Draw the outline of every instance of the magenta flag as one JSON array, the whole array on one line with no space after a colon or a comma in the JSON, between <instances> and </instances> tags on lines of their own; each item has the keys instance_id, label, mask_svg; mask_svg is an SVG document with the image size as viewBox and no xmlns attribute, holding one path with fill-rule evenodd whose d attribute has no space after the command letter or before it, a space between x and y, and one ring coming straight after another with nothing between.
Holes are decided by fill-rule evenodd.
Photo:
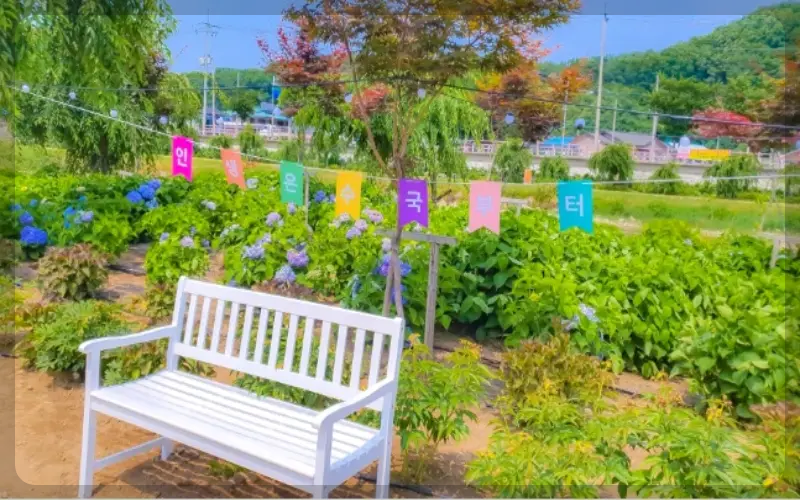
<instances>
[{"instance_id":1,"label":"magenta flag","mask_svg":"<svg viewBox=\"0 0 800 500\"><path fill-rule=\"evenodd\" d=\"M475 181L471 183L470 192L469 223L468 229L471 232L484 227L498 234L500 230L501 183L484 181Z\"/></svg>"},{"instance_id":2,"label":"magenta flag","mask_svg":"<svg viewBox=\"0 0 800 500\"><path fill-rule=\"evenodd\" d=\"M193 148L192 141L186 137L174 136L172 140L172 176L184 176L188 181L192 182L192 168Z\"/></svg>"},{"instance_id":3,"label":"magenta flag","mask_svg":"<svg viewBox=\"0 0 800 500\"><path fill-rule=\"evenodd\" d=\"M398 183L398 223L401 228L412 222L417 222L422 226L427 228L429 224L428 199L428 194L427 185L425 180L410 179L400 179Z\"/></svg>"}]
</instances>

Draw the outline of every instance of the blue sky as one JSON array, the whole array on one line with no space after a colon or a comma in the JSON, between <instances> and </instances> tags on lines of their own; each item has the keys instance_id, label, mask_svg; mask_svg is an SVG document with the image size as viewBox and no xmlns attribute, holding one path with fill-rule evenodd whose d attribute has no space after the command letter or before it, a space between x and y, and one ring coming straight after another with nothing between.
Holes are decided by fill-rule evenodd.
<instances>
[{"instance_id":1,"label":"blue sky","mask_svg":"<svg viewBox=\"0 0 800 500\"><path fill-rule=\"evenodd\" d=\"M572 17L569 22L542 34L547 46L555 49L548 60L559 61L598 55L601 29L601 14L606 7L609 16L607 54L615 54L652 49L659 50L675 43L708 33L715 28L733 21L760 6L778 3L773 0L672 0L668 2L656 2L652 0L585 0L580 14ZM210 39L210 50L216 67L248 68L263 66L262 57L255 40L260 36L274 45L277 27L281 24L280 12L288 2L284 0L271 1L268 5L256 6L246 0L227 0L223 3L206 0L170 0L179 25L168 42L173 57L172 70L182 72L200 69L199 58L204 52L204 36L197 33L198 23L205 21L207 11L211 23L219 27L215 36Z\"/></svg>"}]
</instances>

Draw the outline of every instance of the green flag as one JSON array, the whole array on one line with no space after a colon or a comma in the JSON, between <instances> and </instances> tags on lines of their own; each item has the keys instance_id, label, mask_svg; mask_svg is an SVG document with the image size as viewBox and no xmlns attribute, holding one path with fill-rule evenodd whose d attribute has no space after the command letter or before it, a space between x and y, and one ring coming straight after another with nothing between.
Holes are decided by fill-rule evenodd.
<instances>
[{"instance_id":1,"label":"green flag","mask_svg":"<svg viewBox=\"0 0 800 500\"><path fill-rule=\"evenodd\" d=\"M282 161L280 165L280 178L281 200L284 203L293 203L300 205L304 205L303 181L304 169L302 165L297 163L292 162Z\"/></svg>"}]
</instances>

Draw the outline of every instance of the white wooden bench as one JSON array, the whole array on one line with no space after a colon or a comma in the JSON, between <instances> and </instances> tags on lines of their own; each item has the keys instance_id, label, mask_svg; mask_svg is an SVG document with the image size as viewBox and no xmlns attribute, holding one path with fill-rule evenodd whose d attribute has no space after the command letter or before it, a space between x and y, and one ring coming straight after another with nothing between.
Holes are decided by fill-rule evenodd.
<instances>
[{"instance_id":1,"label":"white wooden bench","mask_svg":"<svg viewBox=\"0 0 800 500\"><path fill-rule=\"evenodd\" d=\"M79 349L86 354L85 404L79 488L80 497L91 497L94 471L154 448L160 448L162 460L169 456L176 441L324 498L330 491L377 459L377 497L387 498L390 478L394 407L403 339L403 321L303 301L181 278L171 325L131 335L95 339L83 343ZM245 390L177 370L181 356L310 391L342 401L320 412L270 398L261 398ZM169 338L165 370L121 385L100 387L100 361L101 351ZM102 459L95 459L96 413L108 415L158 434L159 438ZM365 407L381 412L380 429L372 429L344 418ZM319 356L315 367L310 363L319 325ZM346 359L352 360L348 383L342 382ZM332 374L328 368L328 352L336 345ZM369 334L373 344L367 358L365 345ZM208 333L213 302L215 312L210 337ZM279 348L285 333L285 351ZM227 334L223 336L223 323L227 323Z\"/></svg>"}]
</instances>

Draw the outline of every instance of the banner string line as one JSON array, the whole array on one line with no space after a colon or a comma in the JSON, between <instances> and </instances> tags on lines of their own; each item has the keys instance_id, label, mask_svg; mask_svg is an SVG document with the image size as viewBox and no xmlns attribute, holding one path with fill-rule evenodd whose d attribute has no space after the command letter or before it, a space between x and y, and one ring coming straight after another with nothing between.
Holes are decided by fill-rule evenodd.
<instances>
[{"instance_id":1,"label":"banner string line","mask_svg":"<svg viewBox=\"0 0 800 500\"><path fill-rule=\"evenodd\" d=\"M170 138L174 137L172 134L112 116L36 93L28 90L25 94L78 111L124 124L146 132ZM640 180L595 181L584 181L596 185L621 185L644 184L677 183L687 182L683 179L642 179ZM728 176L712 177L705 177L704 180L711 181L740 180L780 179L791 178L800 178L800 174L772 174L770 175ZM560 182L538 182L529 184L521 183L501 182L502 185L515 186L557 186ZM304 166L304 169L313 172L325 172L336 173L349 171L344 169L335 169ZM229 148L222 148L208 143L186 138L194 145L221 151ZM254 155L240 153L244 157L259 160L265 163L275 164L280 163L275 160ZM398 179L382 176L366 175L362 174L363 178L379 181L393 182ZM459 182L441 181L440 184L469 186L472 182Z\"/></svg>"},{"instance_id":2,"label":"banner string line","mask_svg":"<svg viewBox=\"0 0 800 500\"><path fill-rule=\"evenodd\" d=\"M275 87L292 88L302 88L352 84L390 83L396 81L405 81L422 85L437 86L471 92L482 93L492 96L516 99L526 98L531 100L563 106L593 109L598 109L596 105L562 101L543 97L527 93L516 92L510 93L477 88L454 84L439 84L430 81L401 77L390 79L381 79L361 81L351 80L338 80L309 83L281 84ZM663 118L732 125L758 127L790 131L800 131L800 126L757 122L743 122L648 111L637 110L606 106L599 106L600 110L659 117ZM184 91L199 92L205 89L189 88L128 87L112 88L88 87L74 87L70 90L80 90L118 92L128 91L133 92L139 91L143 92L168 91L179 92ZM206 88L205 90L265 90L272 87L253 85L248 86L230 87L219 86ZM38 85L36 87L66 89L70 87L63 85ZM21 90L14 86L8 86L17 90Z\"/></svg>"}]
</instances>

